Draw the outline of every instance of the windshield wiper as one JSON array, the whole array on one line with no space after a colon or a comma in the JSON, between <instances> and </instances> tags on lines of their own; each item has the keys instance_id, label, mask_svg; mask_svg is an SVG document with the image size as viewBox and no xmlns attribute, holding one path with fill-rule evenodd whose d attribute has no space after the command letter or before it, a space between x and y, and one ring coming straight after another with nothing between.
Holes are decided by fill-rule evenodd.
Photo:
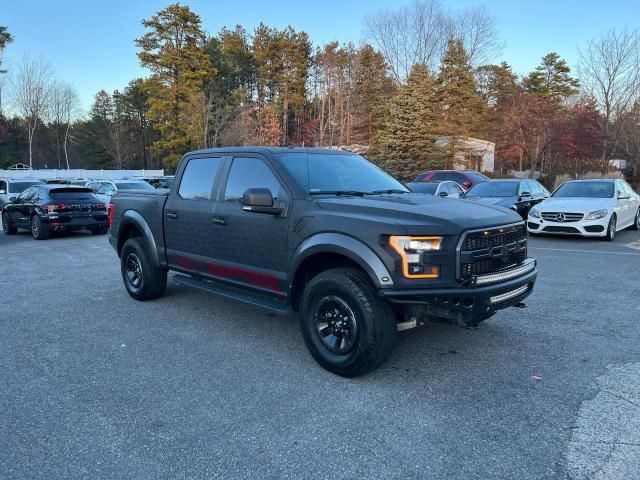
<instances>
[{"instance_id":1,"label":"windshield wiper","mask_svg":"<svg viewBox=\"0 0 640 480\"><path fill-rule=\"evenodd\" d=\"M331 191L327 190L328 191L315 191L309 192L309 195L325 195L348 196L364 196L370 192L366 192L351 190L335 190Z\"/></svg>"},{"instance_id":2,"label":"windshield wiper","mask_svg":"<svg viewBox=\"0 0 640 480\"><path fill-rule=\"evenodd\" d=\"M371 192L367 192L367 194L371 194L375 195L380 194L404 193L410 193L410 192L406 190L396 189L385 189L383 190L375 190Z\"/></svg>"}]
</instances>

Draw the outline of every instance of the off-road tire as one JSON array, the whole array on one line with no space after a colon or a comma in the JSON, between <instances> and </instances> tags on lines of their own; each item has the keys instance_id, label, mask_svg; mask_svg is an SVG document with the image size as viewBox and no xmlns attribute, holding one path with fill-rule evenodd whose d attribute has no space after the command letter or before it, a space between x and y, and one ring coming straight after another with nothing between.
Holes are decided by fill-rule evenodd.
<instances>
[{"instance_id":1,"label":"off-road tire","mask_svg":"<svg viewBox=\"0 0 640 480\"><path fill-rule=\"evenodd\" d=\"M155 265L152 261L148 252L148 248L144 241L137 237L128 239L123 246L121 253L121 272L124 284L127 291L132 298L140 301L144 301L156 299L162 296L165 292L167 281L167 270ZM134 269L138 276L134 274ZM134 264L138 264L136 268Z\"/></svg>"},{"instance_id":2,"label":"off-road tire","mask_svg":"<svg viewBox=\"0 0 640 480\"><path fill-rule=\"evenodd\" d=\"M300 324L303 337L307 347L314 358L323 368L335 374L345 377L355 377L374 370L384 362L392 353L395 342L397 327L396 316L388 304L378 296L368 276L362 271L352 268L337 268L322 272L311 279L305 288L302 297L300 313ZM357 330L351 350L343 354L337 354L329 350L323 342L317 327L317 308L325 299L337 297L348 305L355 317Z\"/></svg>"}]
</instances>

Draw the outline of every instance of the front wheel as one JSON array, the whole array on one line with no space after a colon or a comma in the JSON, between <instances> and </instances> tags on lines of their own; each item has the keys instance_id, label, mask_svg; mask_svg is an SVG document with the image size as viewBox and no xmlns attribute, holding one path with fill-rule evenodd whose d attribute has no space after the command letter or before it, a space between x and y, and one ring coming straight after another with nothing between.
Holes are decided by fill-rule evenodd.
<instances>
[{"instance_id":1,"label":"front wheel","mask_svg":"<svg viewBox=\"0 0 640 480\"><path fill-rule=\"evenodd\" d=\"M151 300L161 297L165 292L167 281L167 270L161 268L152 262L147 251L145 243L139 238L131 238L125 242L122 249L121 256L121 272L124 284L127 291L132 298L141 301Z\"/></svg>"},{"instance_id":2,"label":"front wheel","mask_svg":"<svg viewBox=\"0 0 640 480\"><path fill-rule=\"evenodd\" d=\"M17 228L16 228L12 225L8 216L6 213L2 213L2 218L3 232L8 235L13 235L17 233Z\"/></svg>"},{"instance_id":3,"label":"front wheel","mask_svg":"<svg viewBox=\"0 0 640 480\"><path fill-rule=\"evenodd\" d=\"M636 231L640 230L640 208L639 208L636 213L634 223L631 228Z\"/></svg>"},{"instance_id":4,"label":"front wheel","mask_svg":"<svg viewBox=\"0 0 640 480\"><path fill-rule=\"evenodd\" d=\"M613 214L610 219L606 232L604 239L604 240L608 241L612 241L615 239L616 229L616 216L617 215Z\"/></svg>"},{"instance_id":5,"label":"front wheel","mask_svg":"<svg viewBox=\"0 0 640 480\"><path fill-rule=\"evenodd\" d=\"M44 240L50 237L50 232L48 226L42 223L38 215L33 215L31 222L31 230L33 238L37 240Z\"/></svg>"},{"instance_id":6,"label":"front wheel","mask_svg":"<svg viewBox=\"0 0 640 480\"><path fill-rule=\"evenodd\" d=\"M391 354L395 341L397 326L395 316L388 304L377 295L367 276L361 271L351 268L338 268L325 271L312 278L305 288L301 302L300 319L301 330L306 345L314 359L326 370L344 377L355 377L366 373L380 366Z\"/></svg>"}]
</instances>

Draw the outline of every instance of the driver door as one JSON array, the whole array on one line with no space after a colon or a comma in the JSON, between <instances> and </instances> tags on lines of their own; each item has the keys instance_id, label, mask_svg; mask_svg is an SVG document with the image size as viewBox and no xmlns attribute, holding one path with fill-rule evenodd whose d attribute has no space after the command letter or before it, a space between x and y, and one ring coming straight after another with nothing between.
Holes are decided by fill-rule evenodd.
<instances>
[{"instance_id":1,"label":"driver door","mask_svg":"<svg viewBox=\"0 0 640 480\"><path fill-rule=\"evenodd\" d=\"M257 154L244 154L233 157L223 178L222 187L215 207L214 218L217 242L212 245L215 261L211 272L216 278L266 293L281 296L286 294L286 281L289 262L288 241L288 232L289 218L287 206L291 197L276 172L266 158ZM276 215L247 211L243 210L243 196L246 191L255 188L270 189L274 202L285 208L281 213Z\"/></svg>"}]
</instances>

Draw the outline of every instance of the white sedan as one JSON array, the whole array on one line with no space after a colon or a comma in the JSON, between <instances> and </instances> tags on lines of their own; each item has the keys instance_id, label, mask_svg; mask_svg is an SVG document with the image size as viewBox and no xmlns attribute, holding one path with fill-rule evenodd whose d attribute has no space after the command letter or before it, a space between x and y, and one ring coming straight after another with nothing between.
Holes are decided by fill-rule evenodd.
<instances>
[{"instance_id":1,"label":"white sedan","mask_svg":"<svg viewBox=\"0 0 640 480\"><path fill-rule=\"evenodd\" d=\"M624 180L610 179L600 180L580 180L567 182L556 189L550 198L530 210L527 221L528 231L533 235L543 234L580 235L587 237L601 237L610 241L614 239L616 232L629 227L640 231L640 197Z\"/></svg>"}]
</instances>

